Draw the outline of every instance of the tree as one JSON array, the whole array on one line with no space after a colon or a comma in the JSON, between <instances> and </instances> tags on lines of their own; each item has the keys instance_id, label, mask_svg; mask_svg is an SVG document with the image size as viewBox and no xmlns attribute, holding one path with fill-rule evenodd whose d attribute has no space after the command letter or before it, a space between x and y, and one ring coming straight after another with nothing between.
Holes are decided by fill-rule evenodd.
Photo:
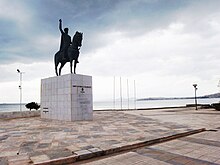
<instances>
[{"instance_id":1,"label":"tree","mask_svg":"<svg viewBox=\"0 0 220 165\"><path fill-rule=\"evenodd\" d=\"M40 105L38 103L34 102L31 102L25 105L28 110L29 108L31 112L32 109L38 110L40 107Z\"/></svg>"}]
</instances>

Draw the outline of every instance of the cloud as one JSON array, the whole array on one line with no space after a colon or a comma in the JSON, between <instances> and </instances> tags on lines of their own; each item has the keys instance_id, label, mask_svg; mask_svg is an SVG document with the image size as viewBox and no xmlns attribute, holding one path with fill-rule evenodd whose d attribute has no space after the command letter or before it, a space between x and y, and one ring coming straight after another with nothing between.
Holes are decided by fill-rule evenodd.
<instances>
[{"instance_id":1,"label":"cloud","mask_svg":"<svg viewBox=\"0 0 220 165\"><path fill-rule=\"evenodd\" d=\"M76 30L84 32L85 42L84 52L89 52L105 46L112 43L102 34L118 32L118 31L128 35L141 35L147 31L145 30L151 30L157 26L161 28L162 24L166 25L169 22L171 13L181 7L181 3L155 3L154 1L99 1L101 0L93 1L89 1L85 0L81 1L58 1L56 0L52 2L47 0L41 1L29 1L23 0L19 2L15 1L12 6L8 1L2 1L1 5L4 9L1 14L1 18L4 20L1 24L3 34L1 40L3 44L0 48L1 54L2 62L9 62L20 57L44 59L44 52L40 51L41 48L51 53L51 50L57 50L59 40L58 19L62 18L64 25L70 28L70 35L74 34ZM39 46L40 42L47 37L48 42L53 45L49 45ZM55 46L55 40L48 40L51 38L58 38ZM154 14L157 12L151 12L158 9L160 14ZM30 50L33 52L31 56L29 54ZM155 19L159 21L151 21ZM160 7L163 4L165 7Z\"/></svg>"},{"instance_id":2,"label":"cloud","mask_svg":"<svg viewBox=\"0 0 220 165\"><path fill-rule=\"evenodd\" d=\"M207 40L201 37L197 34L191 34L185 33L184 29L185 25L181 23L173 23L165 29L157 30L145 33L140 36L129 38L120 33L110 33L105 35L112 44L109 43L108 46L102 48L95 52L90 54L91 58L85 58L87 61L85 63L91 67L93 72L99 75L105 76L116 75L133 75L149 71L159 75L171 75L173 74L190 75L194 70L194 74L199 74L198 76L210 77L212 75L204 74L204 67L209 69L213 68L216 72L219 67L217 66L218 60L218 53L219 49L215 47L216 41L211 39ZM215 49L211 50L213 46ZM99 65L94 65L94 63Z\"/></svg>"},{"instance_id":3,"label":"cloud","mask_svg":"<svg viewBox=\"0 0 220 165\"><path fill-rule=\"evenodd\" d=\"M191 84L197 82L201 84L201 94L207 91L214 92L219 78L220 26L220 13L218 8L220 1L212 0L208 2L202 0L198 1L148 0L108 0L104 1L98 0L93 1L83 0L68 0L62 1L56 0L52 1L46 0L41 0L37 1L31 0L10 1L2 0L0 3L1 8L0 15L0 69L3 76L0 80L2 86L1 91L10 85L16 86L18 79L16 69L19 68L25 72L24 81L30 92L38 89L30 86L29 82L38 86L40 78L55 76L54 70L53 57L59 48L60 38L60 33L58 27L58 19L63 18L63 27L69 27L71 37L77 30L83 32L84 36L79 60L81 61L77 66L77 73L84 74L93 75L94 79L94 99L111 98L112 94L112 89L104 90L102 85L112 86L112 80L113 76L120 77L131 80L136 80L139 87L139 97L150 96L160 96L191 95ZM62 72L64 74L69 73L69 64L66 64ZM40 93L34 91L36 99Z\"/></svg>"},{"instance_id":4,"label":"cloud","mask_svg":"<svg viewBox=\"0 0 220 165\"><path fill-rule=\"evenodd\" d=\"M6 0L1 0L0 3L1 9L0 14L0 18L2 19L9 20L15 22L16 22L17 26L18 27L22 29L23 29L27 22L29 22L31 17L31 13L27 6L26 7L25 3L22 3L22 1L19 2L15 0L10 1L10 2Z\"/></svg>"}]
</instances>

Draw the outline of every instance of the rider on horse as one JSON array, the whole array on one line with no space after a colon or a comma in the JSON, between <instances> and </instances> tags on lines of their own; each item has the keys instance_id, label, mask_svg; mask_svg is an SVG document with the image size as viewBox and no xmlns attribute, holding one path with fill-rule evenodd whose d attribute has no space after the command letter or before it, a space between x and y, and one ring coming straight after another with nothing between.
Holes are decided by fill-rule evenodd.
<instances>
[{"instance_id":1,"label":"rider on horse","mask_svg":"<svg viewBox=\"0 0 220 165\"><path fill-rule=\"evenodd\" d=\"M59 29L61 33L61 37L60 50L61 55L62 53L63 60L66 60L67 56L67 50L71 43L71 38L68 34L68 28L64 28L64 32L62 29L62 21L60 18L59 23Z\"/></svg>"}]
</instances>

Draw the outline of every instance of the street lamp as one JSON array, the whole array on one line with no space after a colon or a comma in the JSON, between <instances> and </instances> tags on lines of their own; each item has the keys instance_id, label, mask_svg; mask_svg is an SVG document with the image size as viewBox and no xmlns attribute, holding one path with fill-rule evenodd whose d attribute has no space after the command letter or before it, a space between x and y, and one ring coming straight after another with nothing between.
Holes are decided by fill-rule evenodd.
<instances>
[{"instance_id":1,"label":"street lamp","mask_svg":"<svg viewBox=\"0 0 220 165\"><path fill-rule=\"evenodd\" d=\"M20 94L20 111L22 111L22 74L25 72L21 72L18 68L17 71L20 75L20 82L19 86Z\"/></svg>"},{"instance_id":2,"label":"street lamp","mask_svg":"<svg viewBox=\"0 0 220 165\"><path fill-rule=\"evenodd\" d=\"M195 102L196 110L198 110L197 107L197 99L196 92L198 88L197 89L197 84L193 84L193 86L195 90Z\"/></svg>"}]
</instances>

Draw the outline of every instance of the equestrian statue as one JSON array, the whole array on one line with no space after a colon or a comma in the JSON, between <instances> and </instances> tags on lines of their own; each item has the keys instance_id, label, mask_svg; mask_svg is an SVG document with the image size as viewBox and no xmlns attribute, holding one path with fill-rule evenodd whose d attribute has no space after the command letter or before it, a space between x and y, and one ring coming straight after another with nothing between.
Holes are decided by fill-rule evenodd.
<instances>
[{"instance_id":1,"label":"equestrian statue","mask_svg":"<svg viewBox=\"0 0 220 165\"><path fill-rule=\"evenodd\" d=\"M64 28L64 31L62 28L62 21L60 18L59 23L59 29L61 33L61 35L60 50L55 54L54 58L55 66L55 70L57 77L59 74L59 76L61 75L61 71L64 65L68 62L70 62L70 71L72 74L72 69L73 61L74 59L74 74L76 74L76 67L77 63L79 63L78 59L79 55L80 51L79 53L80 48L82 45L83 33L76 31L74 36L73 37L72 41L71 43L71 38L68 34L68 28ZM59 64L60 62L59 72L58 74L57 68Z\"/></svg>"}]
</instances>

